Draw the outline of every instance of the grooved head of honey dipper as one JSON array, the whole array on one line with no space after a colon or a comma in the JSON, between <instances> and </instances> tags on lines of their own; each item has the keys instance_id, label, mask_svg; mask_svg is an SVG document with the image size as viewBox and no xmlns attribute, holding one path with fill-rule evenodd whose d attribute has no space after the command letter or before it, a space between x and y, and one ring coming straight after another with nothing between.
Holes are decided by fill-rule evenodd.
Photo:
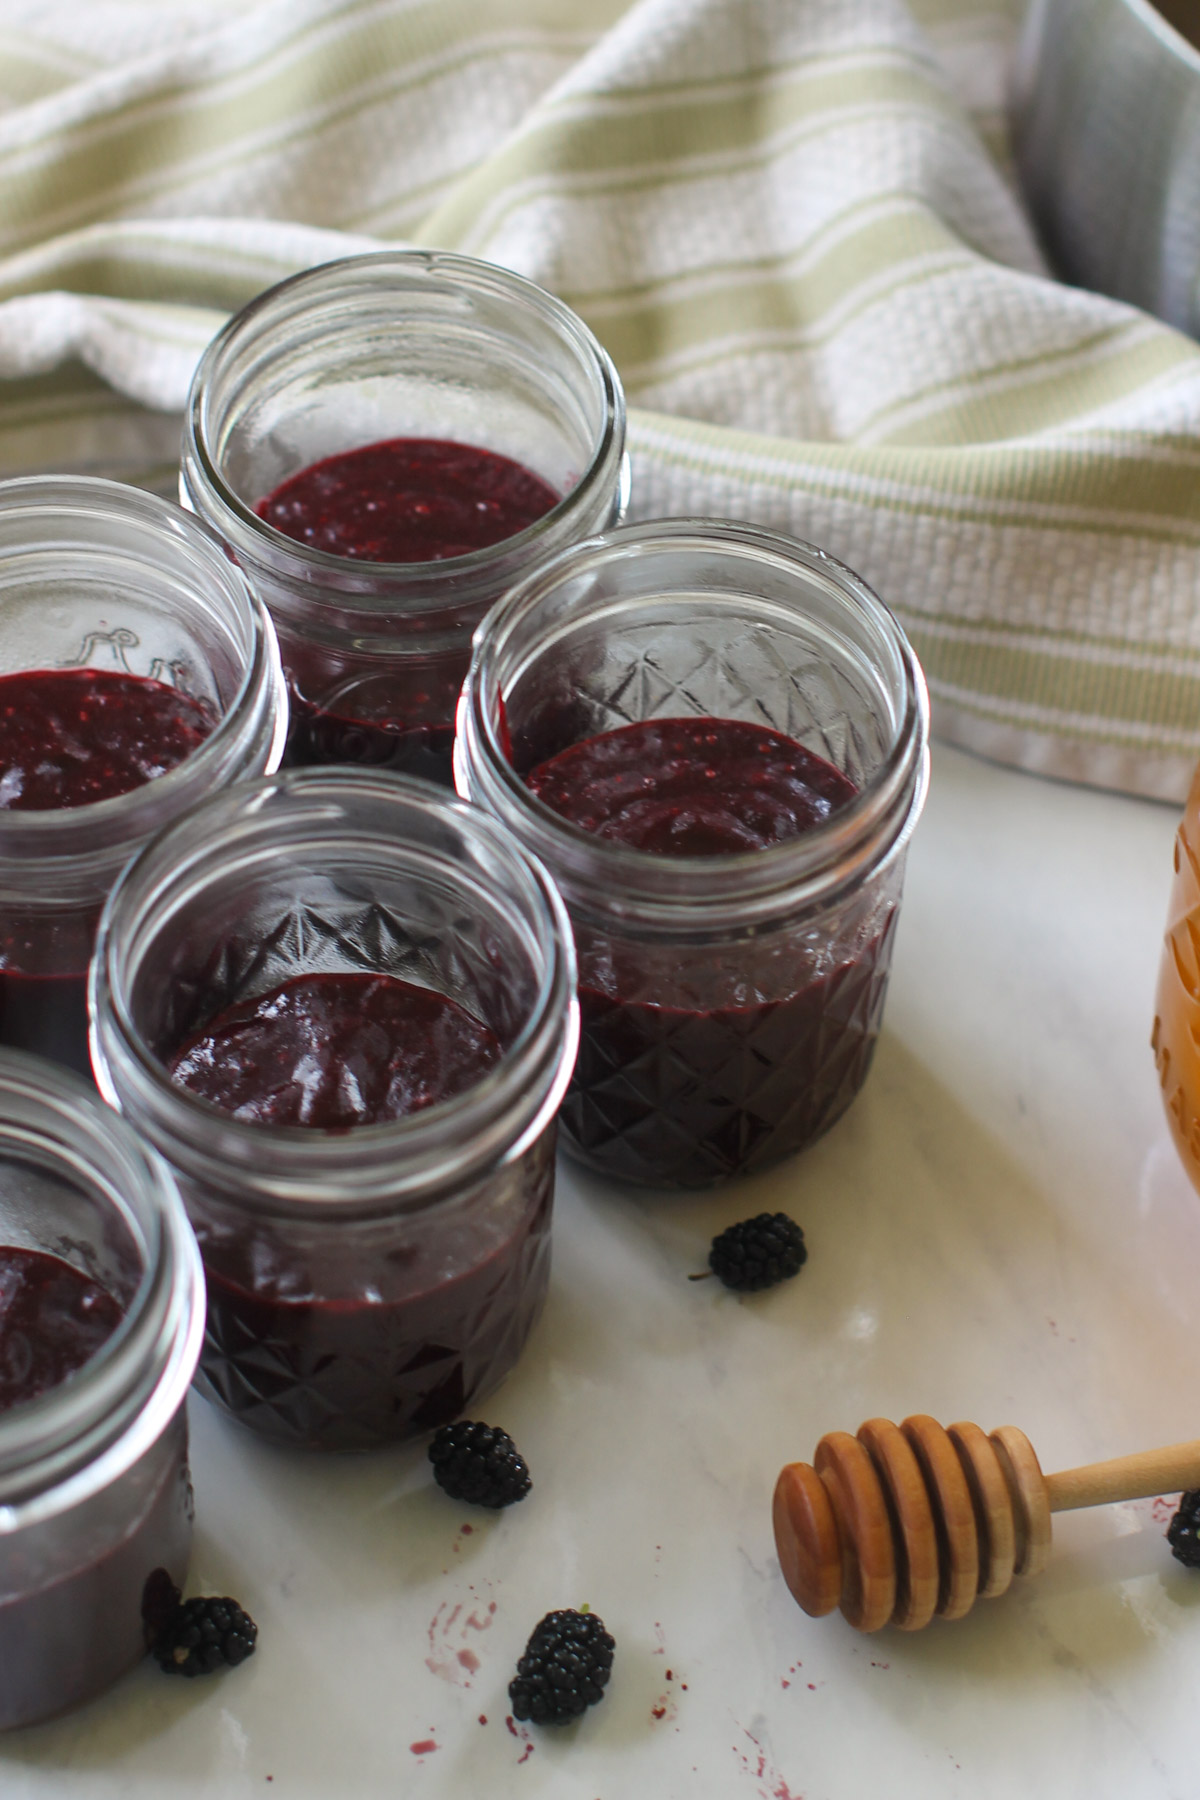
<instances>
[{"instance_id":1,"label":"grooved head of honey dipper","mask_svg":"<svg viewBox=\"0 0 1200 1800\"><path fill-rule=\"evenodd\" d=\"M784 1466L776 1482L773 1503L773 1523L777 1553L787 1586L801 1608L811 1616L820 1617L832 1611L840 1602L842 1587L842 1554L836 1518L824 1484L810 1465L798 1462Z\"/></svg>"}]
</instances>

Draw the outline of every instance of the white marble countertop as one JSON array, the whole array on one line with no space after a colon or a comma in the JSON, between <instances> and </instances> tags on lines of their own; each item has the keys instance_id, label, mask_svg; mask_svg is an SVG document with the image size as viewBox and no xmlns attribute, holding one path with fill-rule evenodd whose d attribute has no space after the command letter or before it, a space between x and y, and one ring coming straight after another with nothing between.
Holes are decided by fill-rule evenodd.
<instances>
[{"instance_id":1,"label":"white marble countertop","mask_svg":"<svg viewBox=\"0 0 1200 1800\"><path fill-rule=\"evenodd\" d=\"M244 1668L203 1682L171 1682L146 1665L101 1701L63 1721L0 1739L3 1800L266 1800L552 1796L554 1800L943 1800L1186 1799L1200 1791L1195 1724L1200 1668L1200 1578L1173 1562L1162 1535L1170 1507L1149 1501L1058 1517L1049 1570L956 1624L863 1638L835 1615L813 1622L789 1598L773 1554L769 1500L780 1464L810 1454L822 1431L916 1411L1025 1428L1048 1470L1195 1435L1196 1320L1200 1314L1200 1203L1174 1162L1148 1045L1154 975L1171 871L1172 809L1037 781L939 748L928 807L914 841L884 1033L865 1093L827 1139L784 1169L699 1198L632 1197L561 1168L552 1299L519 1370L481 1412L513 1432L536 1481L527 1501L496 1517L451 1504L432 1484L421 1448L346 1462L273 1453L193 1402L198 1527L190 1590L235 1593L260 1621L260 1651ZM530 1628L547 1609L587 1602L618 1641L609 1696L576 1727L536 1731L507 1724L507 1683ZM760 1209L787 1208L806 1229L811 1259L793 1283L748 1299L685 1276L702 1268L713 1231Z\"/></svg>"}]
</instances>

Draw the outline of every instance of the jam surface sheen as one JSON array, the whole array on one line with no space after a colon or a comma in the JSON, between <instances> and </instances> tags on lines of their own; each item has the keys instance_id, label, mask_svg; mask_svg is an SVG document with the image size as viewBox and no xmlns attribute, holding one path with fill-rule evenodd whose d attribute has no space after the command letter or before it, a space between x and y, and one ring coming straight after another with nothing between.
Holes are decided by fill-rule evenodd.
<instances>
[{"instance_id":1,"label":"jam surface sheen","mask_svg":"<svg viewBox=\"0 0 1200 1800\"><path fill-rule=\"evenodd\" d=\"M295 976L269 992L226 1008L176 1050L168 1065L173 1078L197 1096L243 1120L266 1125L340 1129L397 1120L463 1091L478 1081L499 1058L502 1046L490 1029L445 995L393 977L363 972Z\"/></svg>"},{"instance_id":2,"label":"jam surface sheen","mask_svg":"<svg viewBox=\"0 0 1200 1800\"><path fill-rule=\"evenodd\" d=\"M789 841L814 828L854 797L857 788L840 770L784 734L751 722L698 716L636 722L579 742L531 770L526 784L549 807L588 833L656 855L694 857L745 853Z\"/></svg>"},{"instance_id":3,"label":"jam surface sheen","mask_svg":"<svg viewBox=\"0 0 1200 1800\"><path fill-rule=\"evenodd\" d=\"M165 683L129 672L86 668L25 670L0 676L0 810L56 810L87 805L122 795L173 769L202 745L217 723L209 707Z\"/></svg>"},{"instance_id":4,"label":"jam surface sheen","mask_svg":"<svg viewBox=\"0 0 1200 1800\"><path fill-rule=\"evenodd\" d=\"M526 1157L518 1198L458 1222L457 1208L395 1224L374 1249L355 1246L351 1223L330 1248L296 1241L283 1232L197 1225L209 1294L199 1388L261 1434L283 1443L333 1450L363 1450L446 1422L511 1368L542 1306L548 1281L554 1133L549 1133ZM403 1118L478 1083L503 1053L495 1033L446 995L390 976L351 972L297 976L258 998L225 1007L167 1061L173 1077L192 1092L242 1119L266 1125L300 1125L334 1130Z\"/></svg>"},{"instance_id":5,"label":"jam surface sheen","mask_svg":"<svg viewBox=\"0 0 1200 1800\"><path fill-rule=\"evenodd\" d=\"M714 945L681 961L651 947L576 931L582 1041L561 1118L569 1149L602 1173L639 1184L698 1187L765 1168L804 1147L840 1118L866 1078L881 1017L891 950L893 911L856 947L815 957L806 933L794 943L770 934ZM639 722L584 740L538 764L525 778L531 790L557 813L595 835L656 855L686 858L751 853L803 836L853 799L858 789L844 773L788 736L752 722L691 716Z\"/></svg>"},{"instance_id":6,"label":"jam surface sheen","mask_svg":"<svg viewBox=\"0 0 1200 1800\"><path fill-rule=\"evenodd\" d=\"M560 496L534 473L510 458L467 444L438 439L398 438L365 445L324 459L297 472L256 504L257 516L293 540L331 555L373 562L414 563L445 560L491 546L522 531L558 503Z\"/></svg>"},{"instance_id":7,"label":"jam surface sheen","mask_svg":"<svg viewBox=\"0 0 1200 1800\"><path fill-rule=\"evenodd\" d=\"M52 1390L84 1365L111 1335L122 1317L122 1309L106 1290L72 1265L55 1256L23 1247L0 1246L0 1412Z\"/></svg>"}]
</instances>

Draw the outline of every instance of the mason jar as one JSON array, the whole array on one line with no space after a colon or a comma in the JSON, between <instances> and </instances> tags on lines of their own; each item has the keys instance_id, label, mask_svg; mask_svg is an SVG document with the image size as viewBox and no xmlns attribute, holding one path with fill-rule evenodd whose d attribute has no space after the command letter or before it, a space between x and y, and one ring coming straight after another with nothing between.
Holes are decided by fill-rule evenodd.
<instances>
[{"instance_id":1,"label":"mason jar","mask_svg":"<svg viewBox=\"0 0 1200 1800\"><path fill-rule=\"evenodd\" d=\"M898 623L862 580L820 549L739 523L675 519L628 526L567 551L517 585L480 625L460 708L456 757L459 792L489 813L550 870L571 915L579 973L581 1051L561 1115L564 1146L586 1165L622 1181L692 1188L762 1169L803 1148L836 1122L864 1083L880 1025L909 840L927 787L927 700L921 671ZM695 737L685 720L742 721L782 733L820 766L843 802L791 840L729 854L662 854L594 834L533 794L527 778L565 750L646 720L671 721L675 735ZM717 793L728 786L717 730L712 759L697 776ZM754 800L732 789L733 810Z\"/></svg>"},{"instance_id":2,"label":"mason jar","mask_svg":"<svg viewBox=\"0 0 1200 1800\"><path fill-rule=\"evenodd\" d=\"M33 1057L0 1050L0 1290L5 1302L0 1339L0 1729L29 1724L97 1695L143 1656L185 1580L191 1536L192 1498L188 1473L185 1399L200 1348L204 1313L203 1280L196 1246L169 1171L79 1077ZM99 1344L63 1375L64 1357L100 1308L107 1312ZM64 1294L83 1296L83 1306L68 1306Z\"/></svg>"},{"instance_id":3,"label":"mason jar","mask_svg":"<svg viewBox=\"0 0 1200 1800\"><path fill-rule=\"evenodd\" d=\"M286 695L273 630L265 609L211 535L176 505L103 479L45 477L0 482L0 684L6 692L25 672L76 684L81 694L121 676L153 681L203 721L203 740L176 765L125 792L85 804L27 808L14 804L12 769L0 771L0 1044L34 1051L87 1073L86 973L100 910L116 875L141 842L210 793L277 767L286 734ZM74 729L69 711L54 716L34 710L29 733L33 758L42 740L69 739ZM142 730L137 695L127 700L129 732Z\"/></svg>"},{"instance_id":4,"label":"mason jar","mask_svg":"<svg viewBox=\"0 0 1200 1800\"><path fill-rule=\"evenodd\" d=\"M249 303L215 338L197 367L185 416L180 495L221 537L273 613L292 700L291 764L363 763L452 783L450 761L455 705L469 658L471 634L488 607L536 561L620 519L628 496L624 398L613 363L580 319L564 305L525 279L482 261L440 251L388 251L334 261L286 280ZM386 561L357 538L333 551L277 528L261 515L284 484L341 456L401 442L466 447L512 463L547 487L548 510L497 543L461 552L449 541ZM334 523L350 502L344 491L328 503Z\"/></svg>"},{"instance_id":5,"label":"mason jar","mask_svg":"<svg viewBox=\"0 0 1200 1800\"><path fill-rule=\"evenodd\" d=\"M198 1384L202 1392L267 1439L315 1448L361 1450L440 1426L492 1389L514 1365L542 1306L549 1275L556 1111L574 1058L577 1030L570 937L560 900L544 872L489 820L431 785L379 771L296 770L209 801L150 844L124 873L103 915L92 973L93 1054L101 1091L174 1167L202 1251L208 1284L208 1322ZM311 977L353 978L364 973L394 977L453 1002L495 1035L501 1053L481 1077L406 1116L336 1128L314 1123L264 1124L178 1083L170 1070L179 1047L228 1010ZM316 1088L325 1075L366 1087L387 1054L349 1013L353 1057L315 1048L302 1077ZM233 1073L259 1068L248 1053Z\"/></svg>"}]
</instances>

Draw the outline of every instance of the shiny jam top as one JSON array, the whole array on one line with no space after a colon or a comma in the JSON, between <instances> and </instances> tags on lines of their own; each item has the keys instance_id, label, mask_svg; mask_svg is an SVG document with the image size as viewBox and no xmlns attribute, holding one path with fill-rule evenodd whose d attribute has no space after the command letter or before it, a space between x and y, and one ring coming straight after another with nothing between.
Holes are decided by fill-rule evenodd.
<instances>
[{"instance_id":1,"label":"shiny jam top","mask_svg":"<svg viewBox=\"0 0 1200 1800\"><path fill-rule=\"evenodd\" d=\"M47 1392L73 1374L97 1352L118 1325L123 1311L107 1291L72 1265L52 1255L22 1247L0 1246L0 1412Z\"/></svg>"},{"instance_id":2,"label":"shiny jam top","mask_svg":"<svg viewBox=\"0 0 1200 1800\"><path fill-rule=\"evenodd\" d=\"M684 717L635 722L579 742L536 766L525 779L535 795L560 815L591 834L660 856L693 857L739 854L785 843L813 829L856 796L856 785L833 765L784 734L756 723L713 717Z\"/></svg>"},{"instance_id":3,"label":"shiny jam top","mask_svg":"<svg viewBox=\"0 0 1200 1800\"><path fill-rule=\"evenodd\" d=\"M458 1094L479 1081L502 1055L500 1042L490 1029L446 995L390 976L351 972L296 976L267 993L225 1008L181 1045L167 1065L174 1079L196 1096L242 1120L269 1125L341 1129L396 1120Z\"/></svg>"},{"instance_id":4,"label":"shiny jam top","mask_svg":"<svg viewBox=\"0 0 1200 1800\"><path fill-rule=\"evenodd\" d=\"M491 546L519 533L557 504L561 496L524 466L498 453L442 439L400 438L378 442L332 456L300 470L256 504L257 516L293 540L331 555L373 562L412 563L445 560Z\"/></svg>"},{"instance_id":5,"label":"shiny jam top","mask_svg":"<svg viewBox=\"0 0 1200 1800\"><path fill-rule=\"evenodd\" d=\"M123 671L84 668L23 670L0 676L0 810L56 810L83 806L125 794L174 768L201 746L217 722L209 706L157 680Z\"/></svg>"}]
</instances>

